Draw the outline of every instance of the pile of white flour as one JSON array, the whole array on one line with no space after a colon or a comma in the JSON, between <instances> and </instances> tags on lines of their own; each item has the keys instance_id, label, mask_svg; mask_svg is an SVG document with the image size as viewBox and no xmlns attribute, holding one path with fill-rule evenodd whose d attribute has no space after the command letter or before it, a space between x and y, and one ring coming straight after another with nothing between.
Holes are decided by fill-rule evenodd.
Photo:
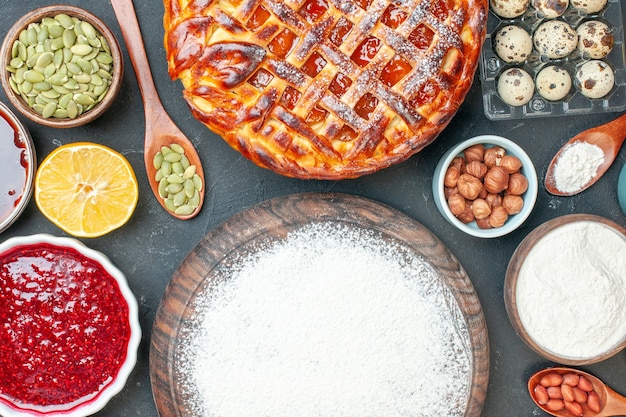
<instances>
[{"instance_id":1,"label":"pile of white flour","mask_svg":"<svg viewBox=\"0 0 626 417\"><path fill-rule=\"evenodd\" d=\"M181 329L181 339L176 358L179 387L195 415L211 417L338 417L463 416L468 403L472 363L468 328L457 302L429 263L397 244L386 242L374 233L329 222L304 226L279 243L268 244L249 257L234 260L234 266L223 271L216 285L197 297L196 317Z\"/></svg>"},{"instance_id":2,"label":"pile of white flour","mask_svg":"<svg viewBox=\"0 0 626 417\"><path fill-rule=\"evenodd\" d=\"M597 222L580 221L563 225L541 238L529 252L520 269L516 289L516 303L521 322L533 340L545 349L562 356L573 358L591 358L616 346L626 335L626 238L612 228Z\"/></svg>"}]
</instances>

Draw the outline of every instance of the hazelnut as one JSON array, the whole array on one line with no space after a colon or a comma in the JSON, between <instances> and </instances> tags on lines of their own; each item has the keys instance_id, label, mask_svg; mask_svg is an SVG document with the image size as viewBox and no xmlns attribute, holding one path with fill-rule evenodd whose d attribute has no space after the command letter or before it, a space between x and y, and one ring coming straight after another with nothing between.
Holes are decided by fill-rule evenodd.
<instances>
[{"instance_id":1,"label":"hazelnut","mask_svg":"<svg viewBox=\"0 0 626 417\"><path fill-rule=\"evenodd\" d=\"M456 187L458 179L460 175L460 170L458 167L454 166L450 166L447 170L444 177L444 186L449 187L451 188Z\"/></svg>"},{"instance_id":2,"label":"hazelnut","mask_svg":"<svg viewBox=\"0 0 626 417\"><path fill-rule=\"evenodd\" d=\"M448 200L450 197L451 196L455 194L458 194L458 188L456 187L444 187L444 195L446 200Z\"/></svg>"},{"instance_id":3,"label":"hazelnut","mask_svg":"<svg viewBox=\"0 0 626 417\"><path fill-rule=\"evenodd\" d=\"M502 205L509 215L518 214L522 210L524 203L523 198L518 195L507 194L503 197L502 201Z\"/></svg>"},{"instance_id":4,"label":"hazelnut","mask_svg":"<svg viewBox=\"0 0 626 417\"><path fill-rule=\"evenodd\" d=\"M482 161L484 156L485 149L483 144L476 144L471 146L464 150L464 154L466 162L477 161Z\"/></svg>"},{"instance_id":5,"label":"hazelnut","mask_svg":"<svg viewBox=\"0 0 626 417\"><path fill-rule=\"evenodd\" d=\"M452 159L450 167L451 166L453 166L458 168L460 173L464 173L465 161L462 157L458 157L458 156Z\"/></svg>"},{"instance_id":6,"label":"hazelnut","mask_svg":"<svg viewBox=\"0 0 626 417\"><path fill-rule=\"evenodd\" d=\"M485 199L492 209L497 206L501 205L502 203L502 196L498 193L489 193Z\"/></svg>"},{"instance_id":7,"label":"hazelnut","mask_svg":"<svg viewBox=\"0 0 626 417\"><path fill-rule=\"evenodd\" d=\"M497 206L493 208L489 218L490 225L495 228L500 227L504 225L508 218L508 214L504 207L500 206Z\"/></svg>"},{"instance_id":8,"label":"hazelnut","mask_svg":"<svg viewBox=\"0 0 626 417\"><path fill-rule=\"evenodd\" d=\"M468 163L465 170L466 172L467 173L477 178L482 179L485 175L487 173L488 169L486 165L480 161L475 160Z\"/></svg>"},{"instance_id":9,"label":"hazelnut","mask_svg":"<svg viewBox=\"0 0 626 417\"><path fill-rule=\"evenodd\" d=\"M474 214L473 214L470 203L466 201L466 206L464 211L456 217L460 220L460 221L467 224L475 220Z\"/></svg>"},{"instance_id":10,"label":"hazelnut","mask_svg":"<svg viewBox=\"0 0 626 417\"><path fill-rule=\"evenodd\" d=\"M495 146L485 150L483 162L489 169L500 164L501 160L506 154L505 150L499 146Z\"/></svg>"},{"instance_id":11,"label":"hazelnut","mask_svg":"<svg viewBox=\"0 0 626 417\"><path fill-rule=\"evenodd\" d=\"M476 225L481 229L488 229L492 228L491 223L490 225L489 217L482 219L477 219L476 221Z\"/></svg>"},{"instance_id":12,"label":"hazelnut","mask_svg":"<svg viewBox=\"0 0 626 417\"><path fill-rule=\"evenodd\" d=\"M524 175L520 173L511 174L508 182L507 193L515 195L520 195L524 193L528 188L528 181Z\"/></svg>"},{"instance_id":13,"label":"hazelnut","mask_svg":"<svg viewBox=\"0 0 626 417\"><path fill-rule=\"evenodd\" d=\"M492 166L484 177L484 187L491 193L499 193L505 190L509 185L509 174L503 167L497 166Z\"/></svg>"},{"instance_id":14,"label":"hazelnut","mask_svg":"<svg viewBox=\"0 0 626 417\"><path fill-rule=\"evenodd\" d=\"M506 155L502 157L499 167L500 166L501 166L505 168L509 174L512 174L517 172L521 169L522 165L522 163L520 159L514 156L510 155Z\"/></svg>"},{"instance_id":15,"label":"hazelnut","mask_svg":"<svg viewBox=\"0 0 626 417\"><path fill-rule=\"evenodd\" d=\"M453 194L448 200L448 205L453 215L457 216L461 214L466 208L466 203L465 199L462 195L458 194Z\"/></svg>"},{"instance_id":16,"label":"hazelnut","mask_svg":"<svg viewBox=\"0 0 626 417\"><path fill-rule=\"evenodd\" d=\"M481 198L477 198L477 199L473 201L471 206L474 217L478 220L488 218L491 213L491 208L487 202L487 201Z\"/></svg>"},{"instance_id":17,"label":"hazelnut","mask_svg":"<svg viewBox=\"0 0 626 417\"><path fill-rule=\"evenodd\" d=\"M488 192L484 187L482 189L478 196L478 198L480 198L485 199L489 193Z\"/></svg>"},{"instance_id":18,"label":"hazelnut","mask_svg":"<svg viewBox=\"0 0 626 417\"><path fill-rule=\"evenodd\" d=\"M482 182L477 178L471 175L467 174L463 174L458 178L457 186L459 193L467 199L472 200L476 199L480 193L483 187Z\"/></svg>"}]
</instances>

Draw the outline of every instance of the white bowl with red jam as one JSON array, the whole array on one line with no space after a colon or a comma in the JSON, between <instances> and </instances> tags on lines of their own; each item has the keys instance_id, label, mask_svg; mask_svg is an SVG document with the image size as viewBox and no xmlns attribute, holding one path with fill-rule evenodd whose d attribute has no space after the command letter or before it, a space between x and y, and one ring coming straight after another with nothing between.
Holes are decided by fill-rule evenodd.
<instances>
[{"instance_id":1,"label":"white bowl with red jam","mask_svg":"<svg viewBox=\"0 0 626 417\"><path fill-rule=\"evenodd\" d=\"M123 273L103 254L87 247L76 239L40 234L11 238L0 244L0 322L4 324L0 329L0 415L5 417L48 416L77 417L91 415L103 408L112 397L121 391L136 363L137 351L141 337L137 303Z\"/></svg>"},{"instance_id":2,"label":"white bowl with red jam","mask_svg":"<svg viewBox=\"0 0 626 417\"><path fill-rule=\"evenodd\" d=\"M28 130L9 109L6 105L0 102L0 176L2 180L0 184L0 234L15 222L27 206L33 191L36 168L36 158L34 145Z\"/></svg>"}]
</instances>

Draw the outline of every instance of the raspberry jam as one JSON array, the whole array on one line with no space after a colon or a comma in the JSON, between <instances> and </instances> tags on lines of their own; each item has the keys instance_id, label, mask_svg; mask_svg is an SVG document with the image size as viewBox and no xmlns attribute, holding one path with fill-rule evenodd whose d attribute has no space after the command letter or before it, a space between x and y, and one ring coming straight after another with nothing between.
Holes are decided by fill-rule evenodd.
<instances>
[{"instance_id":1,"label":"raspberry jam","mask_svg":"<svg viewBox=\"0 0 626 417\"><path fill-rule=\"evenodd\" d=\"M60 406L73 407L96 398L103 389L114 380L126 358L130 335L129 307L115 278L98 262L85 256L75 249L47 243L19 245L0 254L0 401L15 407L40 411L57 410Z\"/></svg>"},{"instance_id":2,"label":"raspberry jam","mask_svg":"<svg viewBox=\"0 0 626 417\"><path fill-rule=\"evenodd\" d=\"M22 198L26 182L29 166L26 145L18 130L0 110L0 177L3 179L0 182L0 224L7 219L13 212Z\"/></svg>"}]
</instances>

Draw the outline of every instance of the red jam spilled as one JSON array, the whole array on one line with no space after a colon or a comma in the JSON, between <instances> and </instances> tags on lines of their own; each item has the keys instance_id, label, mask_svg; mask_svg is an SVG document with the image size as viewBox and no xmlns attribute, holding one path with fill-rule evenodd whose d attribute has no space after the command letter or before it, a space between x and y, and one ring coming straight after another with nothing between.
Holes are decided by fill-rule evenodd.
<instances>
[{"instance_id":1,"label":"red jam spilled","mask_svg":"<svg viewBox=\"0 0 626 417\"><path fill-rule=\"evenodd\" d=\"M0 224L10 216L21 200L24 192L29 164L26 147L24 142L17 129L0 111L0 178L3 178L0 182Z\"/></svg>"},{"instance_id":2,"label":"red jam spilled","mask_svg":"<svg viewBox=\"0 0 626 417\"><path fill-rule=\"evenodd\" d=\"M42 243L15 247L0 255L0 400L21 408L44 410L52 410L64 405L76 405L94 399L116 376L125 360L130 336L129 309L116 280L97 262L83 255L74 249Z\"/></svg>"}]
</instances>

